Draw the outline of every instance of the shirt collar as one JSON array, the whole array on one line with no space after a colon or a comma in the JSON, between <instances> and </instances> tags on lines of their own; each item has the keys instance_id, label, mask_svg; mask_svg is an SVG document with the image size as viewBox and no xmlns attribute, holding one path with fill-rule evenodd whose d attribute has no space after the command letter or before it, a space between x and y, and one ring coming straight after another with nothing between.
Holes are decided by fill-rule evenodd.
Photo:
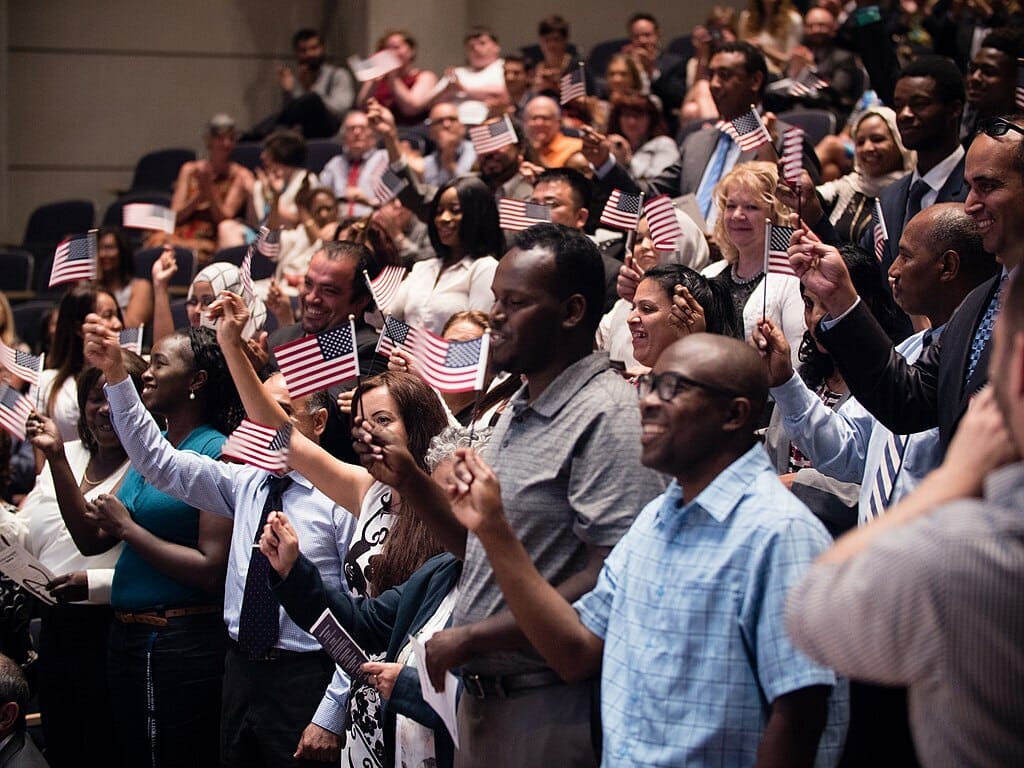
<instances>
[{"instance_id":1,"label":"shirt collar","mask_svg":"<svg viewBox=\"0 0 1024 768\"><path fill-rule=\"evenodd\" d=\"M676 481L672 482L669 492L675 495L666 498L674 503L662 506L658 513L658 517L670 510L678 509L680 515L685 515L695 509L701 509L718 522L724 522L748 492L751 479L760 469L768 465L767 457L762 446L758 443L720 472L718 476L691 501L680 507L683 497L683 490Z\"/></svg>"},{"instance_id":2,"label":"shirt collar","mask_svg":"<svg viewBox=\"0 0 1024 768\"><path fill-rule=\"evenodd\" d=\"M916 168L912 177L912 183L922 178L933 191L940 191L959 162L963 159L965 152L962 146L958 144L953 152L922 176Z\"/></svg>"},{"instance_id":3,"label":"shirt collar","mask_svg":"<svg viewBox=\"0 0 1024 768\"><path fill-rule=\"evenodd\" d=\"M556 378L533 403L531 407L537 413L546 418L550 418L557 414L566 403L579 392L590 379L606 370L610 370L608 352L594 352L574 363L560 373ZM517 410L524 408L528 389L524 388L517 397L524 398Z\"/></svg>"}]
</instances>

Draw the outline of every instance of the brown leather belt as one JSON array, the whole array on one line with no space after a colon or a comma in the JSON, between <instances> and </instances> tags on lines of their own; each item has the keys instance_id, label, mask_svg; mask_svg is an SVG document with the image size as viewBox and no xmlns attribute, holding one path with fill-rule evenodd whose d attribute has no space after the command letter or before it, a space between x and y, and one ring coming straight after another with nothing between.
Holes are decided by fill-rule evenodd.
<instances>
[{"instance_id":1,"label":"brown leather belt","mask_svg":"<svg viewBox=\"0 0 1024 768\"><path fill-rule=\"evenodd\" d=\"M554 672L550 670L541 670L536 672L491 676L484 676L466 672L462 672L462 680L464 691L479 699L507 698L513 694L532 689L564 684L563 680Z\"/></svg>"},{"instance_id":2,"label":"brown leather belt","mask_svg":"<svg viewBox=\"0 0 1024 768\"><path fill-rule=\"evenodd\" d=\"M169 624L168 619L199 615L222 614L223 606L207 605L205 606L192 606L143 612L135 612L115 611L114 615L117 620L123 623L143 624L163 627Z\"/></svg>"}]
</instances>

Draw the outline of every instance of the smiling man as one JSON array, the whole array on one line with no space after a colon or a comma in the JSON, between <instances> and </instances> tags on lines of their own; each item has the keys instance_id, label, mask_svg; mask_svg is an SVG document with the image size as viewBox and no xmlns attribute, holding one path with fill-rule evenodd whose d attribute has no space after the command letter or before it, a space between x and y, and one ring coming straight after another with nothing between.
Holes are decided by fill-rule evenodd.
<instances>
[{"instance_id":1,"label":"smiling man","mask_svg":"<svg viewBox=\"0 0 1024 768\"><path fill-rule=\"evenodd\" d=\"M488 466L472 453L455 469L461 495L452 504L458 518L475 536L469 541L485 550L508 606L531 642L563 680L574 681L600 674L604 766L712 765L717 766L783 765L787 766L836 765L846 726L846 684L793 648L784 632L782 608L787 590L830 541L824 527L782 485L753 433L767 399L767 380L755 352L737 339L697 333L671 345L640 383L642 465L675 477L666 492L648 504L608 557L594 589L572 604L538 573L505 516L506 492Z\"/></svg>"},{"instance_id":2,"label":"smiling man","mask_svg":"<svg viewBox=\"0 0 1024 768\"><path fill-rule=\"evenodd\" d=\"M984 37L980 47L969 62L965 81L966 91L966 104L961 129L962 138L968 146L978 126L985 120L1015 111L1015 90L1017 82L1017 61L1024 51L1024 35L1016 28L1002 28L993 31Z\"/></svg>"}]
</instances>

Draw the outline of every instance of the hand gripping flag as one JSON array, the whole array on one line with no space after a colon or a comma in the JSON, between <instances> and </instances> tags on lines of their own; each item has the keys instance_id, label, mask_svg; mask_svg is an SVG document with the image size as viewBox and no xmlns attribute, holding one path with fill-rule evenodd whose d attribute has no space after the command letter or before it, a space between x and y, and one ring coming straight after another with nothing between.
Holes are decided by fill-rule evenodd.
<instances>
[{"instance_id":1,"label":"hand gripping flag","mask_svg":"<svg viewBox=\"0 0 1024 768\"><path fill-rule=\"evenodd\" d=\"M73 237L59 244L56 249L49 283L50 287L69 282L76 282L80 280L95 280L96 274L97 238L94 231L90 233Z\"/></svg>"},{"instance_id":2,"label":"hand gripping flag","mask_svg":"<svg viewBox=\"0 0 1024 768\"><path fill-rule=\"evenodd\" d=\"M291 424L286 424L277 430L243 418L238 428L230 434L223 444L221 452L222 456L229 457L274 473L282 473L288 466L288 455L293 428Z\"/></svg>"},{"instance_id":3,"label":"hand gripping flag","mask_svg":"<svg viewBox=\"0 0 1024 768\"><path fill-rule=\"evenodd\" d=\"M426 383L442 392L467 392L483 389L486 372L486 364L489 345L489 334L467 341L448 341L425 329L412 327L397 319L389 316L385 321L377 347L377 354L389 356L396 347L401 347L409 351L416 359L416 369Z\"/></svg>"},{"instance_id":4,"label":"hand gripping flag","mask_svg":"<svg viewBox=\"0 0 1024 768\"><path fill-rule=\"evenodd\" d=\"M642 195L624 193L616 188L609 197L600 218L600 223L615 228L631 231L636 229L640 216L642 205Z\"/></svg>"},{"instance_id":5,"label":"hand gripping flag","mask_svg":"<svg viewBox=\"0 0 1024 768\"><path fill-rule=\"evenodd\" d=\"M359 367L355 337L354 317L349 322L333 329L292 341L277 347L273 351L278 366L285 379L290 397L301 397L358 377Z\"/></svg>"}]
</instances>

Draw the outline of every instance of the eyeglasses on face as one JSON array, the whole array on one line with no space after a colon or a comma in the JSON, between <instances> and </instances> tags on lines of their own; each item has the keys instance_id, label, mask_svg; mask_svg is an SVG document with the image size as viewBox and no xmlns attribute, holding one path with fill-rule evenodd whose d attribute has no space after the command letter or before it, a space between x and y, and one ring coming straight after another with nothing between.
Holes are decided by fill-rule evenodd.
<instances>
[{"instance_id":1,"label":"eyeglasses on face","mask_svg":"<svg viewBox=\"0 0 1024 768\"><path fill-rule=\"evenodd\" d=\"M659 374L646 374L639 377L638 382L638 394L642 399L654 391L662 402L670 402L679 393L694 389L699 389L714 395L730 397L739 397L739 393L722 387L698 381L681 374L673 372L667 372Z\"/></svg>"},{"instance_id":2,"label":"eyeglasses on face","mask_svg":"<svg viewBox=\"0 0 1024 768\"><path fill-rule=\"evenodd\" d=\"M1012 131L1020 134L1024 137L1024 129L1012 122L1003 118L997 117L988 119L982 122L979 127L979 133L983 133L991 137L1001 137Z\"/></svg>"}]
</instances>

